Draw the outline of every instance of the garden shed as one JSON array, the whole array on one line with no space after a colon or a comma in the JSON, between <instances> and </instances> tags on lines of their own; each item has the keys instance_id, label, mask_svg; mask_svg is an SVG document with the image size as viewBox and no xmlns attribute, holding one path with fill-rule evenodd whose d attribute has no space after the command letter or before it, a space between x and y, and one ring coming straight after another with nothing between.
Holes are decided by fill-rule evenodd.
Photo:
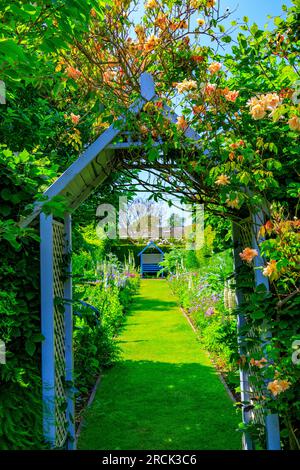
<instances>
[{"instance_id":1,"label":"garden shed","mask_svg":"<svg viewBox=\"0 0 300 470\"><path fill-rule=\"evenodd\" d=\"M138 255L140 257L140 261L141 275L142 276L146 273L156 273L161 270L160 262L164 260L164 254L162 250L152 241L150 241Z\"/></svg>"}]
</instances>

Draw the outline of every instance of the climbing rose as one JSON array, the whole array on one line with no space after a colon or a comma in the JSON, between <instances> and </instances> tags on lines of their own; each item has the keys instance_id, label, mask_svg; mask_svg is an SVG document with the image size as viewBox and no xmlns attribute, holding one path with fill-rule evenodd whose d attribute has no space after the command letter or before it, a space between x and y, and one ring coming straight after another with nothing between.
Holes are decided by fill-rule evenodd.
<instances>
[{"instance_id":1,"label":"climbing rose","mask_svg":"<svg viewBox=\"0 0 300 470\"><path fill-rule=\"evenodd\" d=\"M254 257L258 256L258 254L257 250L247 247L239 254L239 255L242 260L247 262L250 263L253 259Z\"/></svg>"},{"instance_id":2,"label":"climbing rose","mask_svg":"<svg viewBox=\"0 0 300 470\"><path fill-rule=\"evenodd\" d=\"M205 24L205 20L201 18L198 18L197 21L199 27L203 27Z\"/></svg>"},{"instance_id":3,"label":"climbing rose","mask_svg":"<svg viewBox=\"0 0 300 470\"><path fill-rule=\"evenodd\" d=\"M216 73L221 69L222 65L221 63L217 62L213 62L208 68L208 69L211 74L215 74Z\"/></svg>"},{"instance_id":4,"label":"climbing rose","mask_svg":"<svg viewBox=\"0 0 300 470\"><path fill-rule=\"evenodd\" d=\"M236 142L230 144L229 147L233 149L238 149L236 148L242 147L246 144L245 143L243 140L240 140Z\"/></svg>"},{"instance_id":5,"label":"climbing rose","mask_svg":"<svg viewBox=\"0 0 300 470\"><path fill-rule=\"evenodd\" d=\"M258 257L258 253L256 249L253 249L249 247L246 247L240 255L241 259L247 262L251 262L257 255Z\"/></svg>"},{"instance_id":6,"label":"climbing rose","mask_svg":"<svg viewBox=\"0 0 300 470\"><path fill-rule=\"evenodd\" d=\"M226 100L228 101L235 102L237 98L239 95L239 91L233 90L234 91L229 91L224 95Z\"/></svg>"},{"instance_id":7,"label":"climbing rose","mask_svg":"<svg viewBox=\"0 0 300 470\"><path fill-rule=\"evenodd\" d=\"M250 113L253 119L257 120L261 119L265 117L266 113L264 106L260 104L256 104L250 111Z\"/></svg>"},{"instance_id":8,"label":"climbing rose","mask_svg":"<svg viewBox=\"0 0 300 470\"><path fill-rule=\"evenodd\" d=\"M72 121L76 126L78 124L80 119L80 115L76 115L73 113L72 112L70 116Z\"/></svg>"},{"instance_id":9,"label":"climbing rose","mask_svg":"<svg viewBox=\"0 0 300 470\"><path fill-rule=\"evenodd\" d=\"M177 119L177 124L176 124L178 129L185 131L188 126L188 124L184 117L183 116L179 116Z\"/></svg>"},{"instance_id":10,"label":"climbing rose","mask_svg":"<svg viewBox=\"0 0 300 470\"><path fill-rule=\"evenodd\" d=\"M159 14L159 15L155 20L155 25L159 27L159 28L163 30L166 29L167 25L167 16L163 14Z\"/></svg>"},{"instance_id":11,"label":"climbing rose","mask_svg":"<svg viewBox=\"0 0 300 470\"><path fill-rule=\"evenodd\" d=\"M300 119L297 115L294 116L288 120L288 123L291 130L296 131L300 131Z\"/></svg>"},{"instance_id":12,"label":"climbing rose","mask_svg":"<svg viewBox=\"0 0 300 470\"><path fill-rule=\"evenodd\" d=\"M68 77L73 78L75 80L81 76L82 74L78 69L74 69L76 68L69 66L66 70L66 74L67 72Z\"/></svg>"},{"instance_id":13,"label":"climbing rose","mask_svg":"<svg viewBox=\"0 0 300 470\"><path fill-rule=\"evenodd\" d=\"M262 97L262 101L264 101L266 108L272 111L273 109L277 107L280 102L280 97L276 94L278 93L268 93Z\"/></svg>"},{"instance_id":14,"label":"climbing rose","mask_svg":"<svg viewBox=\"0 0 300 470\"><path fill-rule=\"evenodd\" d=\"M215 90L216 89L216 85L215 84L207 83L205 87L204 88L204 93L208 94L208 95L212 94Z\"/></svg>"},{"instance_id":15,"label":"climbing rose","mask_svg":"<svg viewBox=\"0 0 300 470\"><path fill-rule=\"evenodd\" d=\"M159 38L153 35L151 35L147 41L144 46L145 51L148 52L152 51L159 43Z\"/></svg>"},{"instance_id":16,"label":"climbing rose","mask_svg":"<svg viewBox=\"0 0 300 470\"><path fill-rule=\"evenodd\" d=\"M272 275L276 275L277 273L277 264L276 260L271 260L271 261L267 263L267 265L263 270L263 275L267 277L271 277Z\"/></svg>"},{"instance_id":17,"label":"climbing rose","mask_svg":"<svg viewBox=\"0 0 300 470\"><path fill-rule=\"evenodd\" d=\"M159 6L156 0L148 0L145 4L145 9L153 9L158 7Z\"/></svg>"},{"instance_id":18,"label":"climbing rose","mask_svg":"<svg viewBox=\"0 0 300 470\"><path fill-rule=\"evenodd\" d=\"M215 184L220 185L225 185L229 184L230 180L230 178L226 175L223 174L219 176L215 182Z\"/></svg>"},{"instance_id":19,"label":"climbing rose","mask_svg":"<svg viewBox=\"0 0 300 470\"><path fill-rule=\"evenodd\" d=\"M191 109L193 109L193 113L196 114L205 113L205 111L206 111L204 106L203 105L197 106L196 105Z\"/></svg>"},{"instance_id":20,"label":"climbing rose","mask_svg":"<svg viewBox=\"0 0 300 470\"><path fill-rule=\"evenodd\" d=\"M202 62L204 61L204 57L200 55L195 55L191 56L191 59L196 62Z\"/></svg>"},{"instance_id":21,"label":"climbing rose","mask_svg":"<svg viewBox=\"0 0 300 470\"><path fill-rule=\"evenodd\" d=\"M193 8L198 9L201 5L202 1L200 0L190 0L190 7Z\"/></svg>"},{"instance_id":22,"label":"climbing rose","mask_svg":"<svg viewBox=\"0 0 300 470\"><path fill-rule=\"evenodd\" d=\"M250 365L255 366L261 369L262 368L267 364L267 359L265 359L264 357L259 360L255 360L254 358L251 358L250 363Z\"/></svg>"},{"instance_id":23,"label":"climbing rose","mask_svg":"<svg viewBox=\"0 0 300 470\"><path fill-rule=\"evenodd\" d=\"M182 93L186 91L190 91L196 89L197 87L197 82L193 80L189 80L185 79L181 82L176 84L176 87L179 93Z\"/></svg>"},{"instance_id":24,"label":"climbing rose","mask_svg":"<svg viewBox=\"0 0 300 470\"><path fill-rule=\"evenodd\" d=\"M260 97L254 97L249 100L247 104L250 108L250 113L255 120L261 119L266 116L266 111L271 111L271 117L279 104L280 104L281 100L277 93L269 93L265 95L260 95Z\"/></svg>"},{"instance_id":25,"label":"climbing rose","mask_svg":"<svg viewBox=\"0 0 300 470\"><path fill-rule=\"evenodd\" d=\"M283 380L277 379L271 382L270 381L267 387L270 392L275 396L285 391L289 388L291 384L287 380Z\"/></svg>"}]
</instances>

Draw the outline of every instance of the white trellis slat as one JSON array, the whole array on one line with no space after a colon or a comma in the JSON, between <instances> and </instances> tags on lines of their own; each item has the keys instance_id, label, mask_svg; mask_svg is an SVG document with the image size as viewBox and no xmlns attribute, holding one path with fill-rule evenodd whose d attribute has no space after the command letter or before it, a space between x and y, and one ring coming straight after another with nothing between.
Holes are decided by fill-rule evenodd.
<instances>
[{"instance_id":1,"label":"white trellis slat","mask_svg":"<svg viewBox=\"0 0 300 470\"><path fill-rule=\"evenodd\" d=\"M65 364L66 368L65 372L68 385L67 390L67 407L66 411L67 427L69 437L67 445L68 445L68 449L72 450L76 448L75 433L75 417L74 394L74 380L73 373L74 369L73 356L73 318L72 295L72 263L71 259L72 241L72 232L71 215L66 213L64 222L65 224L65 255L67 256L66 265L66 278L64 286L65 310Z\"/></svg>"},{"instance_id":2,"label":"white trellis slat","mask_svg":"<svg viewBox=\"0 0 300 470\"><path fill-rule=\"evenodd\" d=\"M261 267L264 265L264 261L260 253L259 243L263 240L259 236L259 230L261 226L265 221L265 217L262 211L260 211L252 216L253 227L252 242L252 247L257 250L258 256L254 258L254 264L255 286L263 284L268 292L270 288L268 278L263 275ZM279 419L278 415L273 413L268 413L265 418L266 440L268 450L281 450ZM269 331L269 325L265 320L262 325L261 339L262 341L262 349L266 358L268 358L268 355L266 351L266 346L271 338L271 334Z\"/></svg>"}]
</instances>

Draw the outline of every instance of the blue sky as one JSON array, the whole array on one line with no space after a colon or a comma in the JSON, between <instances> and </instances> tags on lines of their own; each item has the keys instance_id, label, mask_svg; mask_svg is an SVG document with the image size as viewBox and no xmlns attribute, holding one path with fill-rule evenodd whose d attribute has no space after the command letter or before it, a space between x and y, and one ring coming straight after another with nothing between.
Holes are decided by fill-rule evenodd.
<instances>
[{"instance_id":1,"label":"blue sky","mask_svg":"<svg viewBox=\"0 0 300 470\"><path fill-rule=\"evenodd\" d=\"M267 21L269 21L267 18L268 15L277 16L281 15L282 12L281 7L284 4L291 7L291 0L284 1L280 0L221 0L221 6L225 9L228 7L231 11L237 7L237 11L231 16L235 18L234 19L238 18L242 19L244 16L248 16L250 22L256 22L262 28Z\"/></svg>"},{"instance_id":2,"label":"blue sky","mask_svg":"<svg viewBox=\"0 0 300 470\"><path fill-rule=\"evenodd\" d=\"M284 3L288 7L292 5L291 0L285 0L287 1L279 0L220 0L220 10L225 12L228 7L230 11L236 11L230 16L230 20L237 19L242 20L244 16L248 16L250 22L256 22L258 26L262 28L266 22L270 21L267 17L268 15L277 16L281 15L282 11L281 7ZM139 6L138 11L136 15L137 18L141 16L143 12L143 8L145 1L139 0Z\"/></svg>"}]
</instances>

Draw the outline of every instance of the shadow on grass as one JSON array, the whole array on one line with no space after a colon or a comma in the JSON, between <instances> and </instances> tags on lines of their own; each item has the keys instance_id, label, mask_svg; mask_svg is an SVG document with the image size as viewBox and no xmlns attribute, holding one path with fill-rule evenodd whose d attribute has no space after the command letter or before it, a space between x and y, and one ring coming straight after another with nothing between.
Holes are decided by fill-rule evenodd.
<instances>
[{"instance_id":1,"label":"shadow on grass","mask_svg":"<svg viewBox=\"0 0 300 470\"><path fill-rule=\"evenodd\" d=\"M79 441L79 449L146 449L150 450L157 449L171 450L240 449L240 435L236 431L239 418L234 411L233 406L221 383L211 367L195 363L169 363L125 360L105 373L93 403L87 414L86 424Z\"/></svg>"}]
</instances>

